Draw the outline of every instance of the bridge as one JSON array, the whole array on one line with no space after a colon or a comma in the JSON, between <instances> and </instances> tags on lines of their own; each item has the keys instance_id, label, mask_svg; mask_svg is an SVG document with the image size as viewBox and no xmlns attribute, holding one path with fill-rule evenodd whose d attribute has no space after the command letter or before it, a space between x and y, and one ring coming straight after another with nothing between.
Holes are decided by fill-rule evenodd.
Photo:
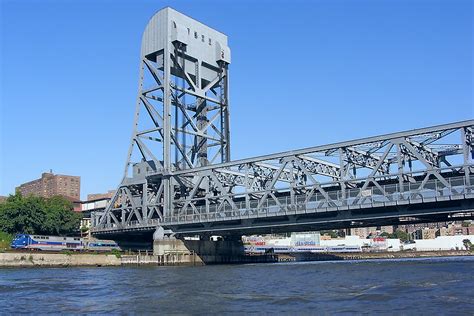
<instances>
[{"instance_id":1,"label":"bridge","mask_svg":"<svg viewBox=\"0 0 474 316\"><path fill-rule=\"evenodd\" d=\"M92 214L92 234L98 237L120 240L149 239L158 228L173 236L199 235L204 238L216 234L230 239L246 234L302 231L415 223L474 218L474 120L465 121L291 151L234 161L230 160L230 119L228 93L228 67L231 62L230 52L225 35L170 8L166 8L155 14L146 27L142 41L139 85L132 138L122 181L106 210Z\"/></svg>"}]
</instances>

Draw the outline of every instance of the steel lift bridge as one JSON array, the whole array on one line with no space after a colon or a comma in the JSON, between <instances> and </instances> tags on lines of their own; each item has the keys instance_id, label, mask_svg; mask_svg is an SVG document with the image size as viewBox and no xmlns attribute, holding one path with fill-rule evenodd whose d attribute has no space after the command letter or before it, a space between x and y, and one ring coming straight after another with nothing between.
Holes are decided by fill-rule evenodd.
<instances>
[{"instance_id":1,"label":"steel lift bridge","mask_svg":"<svg viewBox=\"0 0 474 316\"><path fill-rule=\"evenodd\" d=\"M120 240L148 238L159 228L177 236L196 235L202 236L219 235L230 238L244 234L359 227L473 218L474 198L474 120L466 121L326 145L234 161L230 160L229 70L230 52L225 35L170 8L165 8L154 15L146 27L142 38L139 84L133 131L123 179L106 210L92 215L92 232L95 236Z\"/></svg>"}]
</instances>

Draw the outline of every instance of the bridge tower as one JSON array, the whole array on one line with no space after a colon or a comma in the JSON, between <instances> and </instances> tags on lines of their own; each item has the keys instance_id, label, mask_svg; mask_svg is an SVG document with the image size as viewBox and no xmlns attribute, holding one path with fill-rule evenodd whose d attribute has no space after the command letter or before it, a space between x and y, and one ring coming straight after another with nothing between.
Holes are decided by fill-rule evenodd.
<instances>
[{"instance_id":1,"label":"bridge tower","mask_svg":"<svg viewBox=\"0 0 474 316\"><path fill-rule=\"evenodd\" d=\"M228 82L228 67L230 63L230 50L227 43L227 36L168 7L159 11L149 20L142 37L140 61L139 82L132 136L126 162L123 178L105 214L94 214L93 224L111 224L118 227L136 223L140 225L157 225L159 220L172 212L171 200L173 196L193 186L193 176L173 182L169 176L171 172L226 162L230 161L230 140ZM198 188L205 190L205 183Z\"/></svg>"}]
</instances>

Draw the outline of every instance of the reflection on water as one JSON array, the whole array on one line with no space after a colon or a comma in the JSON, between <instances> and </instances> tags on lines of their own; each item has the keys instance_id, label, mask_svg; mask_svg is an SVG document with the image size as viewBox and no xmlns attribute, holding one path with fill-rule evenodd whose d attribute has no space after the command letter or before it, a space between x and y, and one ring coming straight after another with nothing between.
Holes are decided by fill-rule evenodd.
<instances>
[{"instance_id":1,"label":"reflection on water","mask_svg":"<svg viewBox=\"0 0 474 316\"><path fill-rule=\"evenodd\" d=\"M211 313L233 312L240 313L263 312L348 313L358 312L369 313L412 314L417 313L472 314L474 310L474 300L472 293L474 286L474 258L459 257L451 258L329 262L317 262L191 267L127 267L105 268L33 268L0 270L0 314L21 312L64 313L74 312L89 313Z\"/></svg>"}]
</instances>

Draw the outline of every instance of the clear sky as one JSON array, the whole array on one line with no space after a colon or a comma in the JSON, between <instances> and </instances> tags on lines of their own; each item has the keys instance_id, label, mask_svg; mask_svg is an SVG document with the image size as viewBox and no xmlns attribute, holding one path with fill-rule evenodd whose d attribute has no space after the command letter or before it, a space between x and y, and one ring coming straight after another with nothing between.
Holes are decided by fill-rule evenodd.
<instances>
[{"instance_id":1,"label":"clear sky","mask_svg":"<svg viewBox=\"0 0 474 316\"><path fill-rule=\"evenodd\" d=\"M121 178L131 134L135 99L137 92L139 53L141 35L149 18L162 7L170 6L228 35L231 49L230 84L232 159L242 158L473 118L473 1L452 0L292 1L101 1L44 0L31 1L1 0L1 73L0 195L12 194L15 186L38 177L44 171L81 176L83 199L89 193L99 193L116 187Z\"/></svg>"}]
</instances>

